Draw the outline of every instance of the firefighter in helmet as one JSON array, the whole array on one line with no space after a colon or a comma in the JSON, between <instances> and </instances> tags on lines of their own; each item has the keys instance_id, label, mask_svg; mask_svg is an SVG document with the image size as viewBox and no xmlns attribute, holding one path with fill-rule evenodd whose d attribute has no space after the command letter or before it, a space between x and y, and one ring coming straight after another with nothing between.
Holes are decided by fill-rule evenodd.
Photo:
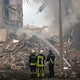
<instances>
[{"instance_id":1,"label":"firefighter in helmet","mask_svg":"<svg viewBox=\"0 0 80 80\"><path fill-rule=\"evenodd\" d=\"M44 64L45 56L43 55L44 51L42 49L39 54L37 56L37 73L38 79L40 77L44 77Z\"/></svg>"},{"instance_id":2,"label":"firefighter in helmet","mask_svg":"<svg viewBox=\"0 0 80 80\"><path fill-rule=\"evenodd\" d=\"M54 77L54 63L55 55L53 54L51 50L49 50L49 54L48 54L46 62L47 60L48 64L49 70L49 75L50 77Z\"/></svg>"},{"instance_id":3,"label":"firefighter in helmet","mask_svg":"<svg viewBox=\"0 0 80 80\"><path fill-rule=\"evenodd\" d=\"M35 54L35 50L32 50L32 52L29 57L29 63L31 74L31 78L36 78L36 68L37 56Z\"/></svg>"}]
</instances>

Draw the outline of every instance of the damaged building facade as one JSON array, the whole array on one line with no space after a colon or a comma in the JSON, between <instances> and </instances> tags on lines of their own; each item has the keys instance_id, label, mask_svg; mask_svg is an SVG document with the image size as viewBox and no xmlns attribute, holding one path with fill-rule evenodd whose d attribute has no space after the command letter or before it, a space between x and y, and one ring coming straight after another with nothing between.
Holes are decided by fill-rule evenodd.
<instances>
[{"instance_id":1,"label":"damaged building facade","mask_svg":"<svg viewBox=\"0 0 80 80\"><path fill-rule=\"evenodd\" d=\"M23 17L22 4L22 0L0 0L0 28L3 29L7 29L9 33L10 32L15 32L17 27L18 28L19 28L23 26Z\"/></svg>"}]
</instances>

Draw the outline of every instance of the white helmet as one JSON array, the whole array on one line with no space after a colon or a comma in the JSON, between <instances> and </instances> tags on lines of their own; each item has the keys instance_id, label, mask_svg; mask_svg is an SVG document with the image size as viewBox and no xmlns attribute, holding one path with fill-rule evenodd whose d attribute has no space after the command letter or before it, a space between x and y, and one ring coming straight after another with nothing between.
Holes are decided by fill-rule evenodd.
<instances>
[{"instance_id":1,"label":"white helmet","mask_svg":"<svg viewBox=\"0 0 80 80\"><path fill-rule=\"evenodd\" d=\"M40 50L41 55L44 51L42 50Z\"/></svg>"},{"instance_id":2,"label":"white helmet","mask_svg":"<svg viewBox=\"0 0 80 80\"><path fill-rule=\"evenodd\" d=\"M35 50L32 50L32 53L35 53Z\"/></svg>"}]
</instances>

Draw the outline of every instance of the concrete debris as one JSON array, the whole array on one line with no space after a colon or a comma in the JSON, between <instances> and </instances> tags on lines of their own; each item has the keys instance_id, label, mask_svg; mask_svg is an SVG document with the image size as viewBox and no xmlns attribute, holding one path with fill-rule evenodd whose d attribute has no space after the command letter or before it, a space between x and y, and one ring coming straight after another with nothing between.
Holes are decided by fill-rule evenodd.
<instances>
[{"instance_id":1,"label":"concrete debris","mask_svg":"<svg viewBox=\"0 0 80 80\"><path fill-rule=\"evenodd\" d=\"M17 40L13 39L10 43L11 44L7 45L6 50L13 51L18 44L19 42L19 40Z\"/></svg>"},{"instance_id":2,"label":"concrete debris","mask_svg":"<svg viewBox=\"0 0 80 80\"><path fill-rule=\"evenodd\" d=\"M45 56L47 56L48 52L48 50L51 48L40 39L33 35L32 37L31 37L27 40L22 39L22 40L15 39L11 40L7 40L9 41L4 43L6 44L2 43L1 42L0 48L1 52L0 50L0 72L5 71L11 71L11 72L15 71L19 71L23 70L24 72L26 69L28 74L29 72L28 58L30 54L32 49L36 50L36 55L39 53L40 49L43 49L45 53ZM70 66L74 66L74 67L67 67L67 66L64 62L64 72L65 70L64 75L65 75L64 78L67 77L73 77L71 78L78 77L79 79L80 71L79 73L80 69L80 65L79 67L80 63L80 60L79 51L73 50L68 49L70 48L65 49L66 48L64 43L64 52L66 51L66 53L64 53L64 57L65 57L67 61L72 65ZM55 75L56 75L60 76L59 75L60 70L59 69L60 65L59 67L58 62L59 62L56 58L55 63L55 68L56 72L55 70ZM59 50L59 47L58 42L53 45ZM45 65L46 63L45 69L48 69L47 66L46 62ZM78 68L75 68L75 66L73 65L77 65ZM47 75L48 70L46 73Z\"/></svg>"}]
</instances>

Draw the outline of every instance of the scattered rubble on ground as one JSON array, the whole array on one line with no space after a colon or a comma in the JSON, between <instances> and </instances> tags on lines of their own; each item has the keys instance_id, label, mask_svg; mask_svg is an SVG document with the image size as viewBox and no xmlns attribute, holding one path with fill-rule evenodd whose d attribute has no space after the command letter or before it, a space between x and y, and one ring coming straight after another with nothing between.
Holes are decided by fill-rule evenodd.
<instances>
[{"instance_id":1,"label":"scattered rubble on ground","mask_svg":"<svg viewBox=\"0 0 80 80\"><path fill-rule=\"evenodd\" d=\"M46 54L44 55L46 56L48 52L48 50L50 47L51 46L47 46L43 41L39 39L35 36L36 37L32 37L27 40L20 40L16 39L10 40L6 40L8 41L4 43L0 43L0 74L2 74L2 76L0 76L0 77L4 76L2 77L9 77L10 75L13 76L10 74L14 74L19 73L16 75L21 75L22 77L22 71L24 74L23 76L25 76L24 78L27 76L25 75L28 74L29 76L29 70L28 61L28 57L30 54L32 49L35 49L36 50L36 54L38 54L41 48L42 49L43 49ZM69 51L68 53L64 53L64 56L72 66L71 68L64 69L65 72L63 73L65 74L64 78L74 78L72 79L74 80L75 77L77 80L80 78L80 71L79 73L80 69L80 60L79 51L73 50L67 50ZM59 71L60 71L59 68L59 64L58 66L57 61L54 62L56 62L55 64L55 68L56 72L55 70L55 75L60 77L59 74L58 70ZM58 47L57 44L57 42L55 46L56 48ZM23 80L25 80L25 79L20 78ZM12 79L12 80L16 80L16 79ZM48 67L44 68L47 69L47 68ZM18 72L21 71L21 73ZM21 80L19 79L17 79L17 80ZM7 75L8 73L9 75ZM71 79L67 79L69 80ZM75 65L77 66L74 66Z\"/></svg>"}]
</instances>

